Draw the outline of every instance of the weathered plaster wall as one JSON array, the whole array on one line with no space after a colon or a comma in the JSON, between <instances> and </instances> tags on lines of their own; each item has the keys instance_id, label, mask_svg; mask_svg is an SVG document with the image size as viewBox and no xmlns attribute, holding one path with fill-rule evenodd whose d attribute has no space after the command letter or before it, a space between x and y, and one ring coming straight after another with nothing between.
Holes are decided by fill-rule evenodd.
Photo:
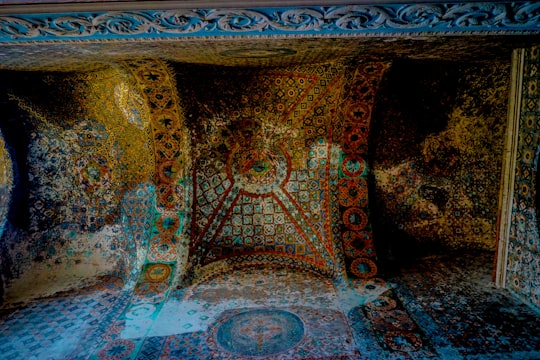
<instances>
[{"instance_id":1,"label":"weathered plaster wall","mask_svg":"<svg viewBox=\"0 0 540 360\"><path fill-rule=\"evenodd\" d=\"M153 150L148 138L146 109L141 97L124 72L113 69L105 69L87 73L59 74L14 74L14 78L3 77L4 95L9 99L4 104L5 112L1 124L7 140L16 145L18 174L14 201L20 205L12 208L2 239L2 273L5 283L5 301L10 302L48 294L93 282L99 275L117 275L127 280L135 277L141 266L149 236L150 214L144 209L152 203L151 178L153 167ZM134 206L135 202L145 206Z\"/></svg>"},{"instance_id":2,"label":"weathered plaster wall","mask_svg":"<svg viewBox=\"0 0 540 360\"><path fill-rule=\"evenodd\" d=\"M523 72L523 80L521 110L519 121L519 127L515 176L508 254L506 281L506 286L529 303L540 306L540 238L538 226L538 168L540 153L540 95L539 91L540 81L540 48L534 47L525 51L525 64Z\"/></svg>"},{"instance_id":3,"label":"weathered plaster wall","mask_svg":"<svg viewBox=\"0 0 540 360\"><path fill-rule=\"evenodd\" d=\"M412 62L396 62L383 81L374 113L371 144L376 212L376 237L381 249L380 255L391 260L401 257L413 258L417 253L430 249L478 249L495 250L497 215L504 137L506 124L510 61L504 63L492 62L473 64Z\"/></svg>"}]
</instances>

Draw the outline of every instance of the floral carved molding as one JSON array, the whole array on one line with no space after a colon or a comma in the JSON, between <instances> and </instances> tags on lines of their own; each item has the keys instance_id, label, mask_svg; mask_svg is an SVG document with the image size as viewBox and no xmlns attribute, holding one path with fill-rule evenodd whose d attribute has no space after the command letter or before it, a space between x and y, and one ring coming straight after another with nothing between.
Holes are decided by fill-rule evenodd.
<instances>
[{"instance_id":1,"label":"floral carved molding","mask_svg":"<svg viewBox=\"0 0 540 360\"><path fill-rule=\"evenodd\" d=\"M451 34L540 34L540 2L480 2L475 3L355 5L346 6L282 8L146 10L126 11L6 15L0 16L0 42L6 43L13 42L71 40L91 40L188 37L305 35L310 36L379 36L416 34L421 33L440 35Z\"/></svg>"}]
</instances>

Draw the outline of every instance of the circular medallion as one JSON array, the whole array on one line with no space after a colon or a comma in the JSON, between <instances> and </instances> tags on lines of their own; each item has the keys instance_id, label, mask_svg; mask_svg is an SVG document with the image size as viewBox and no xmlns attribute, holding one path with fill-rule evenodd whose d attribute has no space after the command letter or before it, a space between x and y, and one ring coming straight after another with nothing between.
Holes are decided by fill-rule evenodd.
<instances>
[{"instance_id":1,"label":"circular medallion","mask_svg":"<svg viewBox=\"0 0 540 360\"><path fill-rule=\"evenodd\" d=\"M106 158L97 155L95 156L88 156L78 159L75 166L78 171L78 178L80 187L88 194L97 196L102 195L108 190L109 190L112 183L112 175Z\"/></svg>"},{"instance_id":2,"label":"circular medallion","mask_svg":"<svg viewBox=\"0 0 540 360\"><path fill-rule=\"evenodd\" d=\"M343 214L343 219L344 225L348 228L352 230L356 230L356 231L364 229L367 225L368 221L368 218L364 211L357 207L353 207L346 210Z\"/></svg>"},{"instance_id":3,"label":"circular medallion","mask_svg":"<svg viewBox=\"0 0 540 360\"><path fill-rule=\"evenodd\" d=\"M361 157L356 157L346 156L342 161L341 167L343 174L352 178L359 176L363 174L366 168L366 164L365 160Z\"/></svg>"},{"instance_id":4,"label":"circular medallion","mask_svg":"<svg viewBox=\"0 0 540 360\"><path fill-rule=\"evenodd\" d=\"M236 314L222 322L217 331L215 336L216 343L225 350L233 354L241 356L268 356L277 354L289 350L300 342L304 335L304 325L301 319L296 315L287 311L274 309L257 309Z\"/></svg>"},{"instance_id":5,"label":"circular medallion","mask_svg":"<svg viewBox=\"0 0 540 360\"><path fill-rule=\"evenodd\" d=\"M143 303L141 304L137 304L129 309L125 314L125 318L132 320L144 319L148 318L154 314L156 310L156 305L154 304L147 303Z\"/></svg>"},{"instance_id":6,"label":"circular medallion","mask_svg":"<svg viewBox=\"0 0 540 360\"><path fill-rule=\"evenodd\" d=\"M362 121L364 122L369 121L369 118L371 111L370 107L364 104L358 102L354 102L347 107L345 114L349 120L355 123Z\"/></svg>"},{"instance_id":7,"label":"circular medallion","mask_svg":"<svg viewBox=\"0 0 540 360\"><path fill-rule=\"evenodd\" d=\"M145 279L149 282L153 283L168 280L171 273L171 268L168 264L155 263L157 264L152 264L147 267L145 274Z\"/></svg>"},{"instance_id":8,"label":"circular medallion","mask_svg":"<svg viewBox=\"0 0 540 360\"><path fill-rule=\"evenodd\" d=\"M367 258L358 258L353 260L351 264L351 273L355 276L359 278L368 278L372 277L376 275L378 270L376 264L371 260Z\"/></svg>"},{"instance_id":9,"label":"circular medallion","mask_svg":"<svg viewBox=\"0 0 540 360\"><path fill-rule=\"evenodd\" d=\"M160 183L170 184L174 182L181 170L181 166L177 161L169 160L165 160L159 164L158 169L158 175Z\"/></svg>"},{"instance_id":10,"label":"circular medallion","mask_svg":"<svg viewBox=\"0 0 540 360\"><path fill-rule=\"evenodd\" d=\"M248 193L256 195L263 195L269 193L282 184L287 179L290 172L290 160L285 151L279 147L257 146L255 143L253 146L243 147L237 147L229 157L227 166L228 174L235 184Z\"/></svg>"},{"instance_id":11,"label":"circular medallion","mask_svg":"<svg viewBox=\"0 0 540 360\"><path fill-rule=\"evenodd\" d=\"M174 214L161 215L158 219L156 224L161 233L173 234L179 229L180 223L180 219L177 214L172 213Z\"/></svg>"}]
</instances>

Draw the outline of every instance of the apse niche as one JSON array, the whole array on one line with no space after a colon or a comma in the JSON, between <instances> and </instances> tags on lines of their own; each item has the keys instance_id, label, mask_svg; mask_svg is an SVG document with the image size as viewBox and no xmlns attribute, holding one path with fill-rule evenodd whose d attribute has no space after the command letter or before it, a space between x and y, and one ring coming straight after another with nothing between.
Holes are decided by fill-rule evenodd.
<instances>
[{"instance_id":1,"label":"apse niche","mask_svg":"<svg viewBox=\"0 0 540 360\"><path fill-rule=\"evenodd\" d=\"M380 259L387 259L391 265L435 251L495 250L497 245L497 215L501 176L502 158L507 120L510 62L448 63L402 61L393 64L382 83L373 117L370 145L373 182L372 210L378 215L373 216Z\"/></svg>"},{"instance_id":2,"label":"apse niche","mask_svg":"<svg viewBox=\"0 0 540 360\"><path fill-rule=\"evenodd\" d=\"M363 278L386 272L399 260L408 260L432 250L495 249L497 205L506 117L510 62L463 63L434 61L348 61L270 68L246 68L168 64L156 59L125 62L77 73L3 73L0 127L19 175L14 177L13 196L7 196L11 177L6 164L2 167L0 221L4 221L0 253L5 302L22 301L92 284L104 276L116 278L127 286L135 286L142 268L159 262L179 286L243 267L271 266L312 271L339 281L351 276Z\"/></svg>"},{"instance_id":3,"label":"apse niche","mask_svg":"<svg viewBox=\"0 0 540 360\"><path fill-rule=\"evenodd\" d=\"M2 236L1 260L6 302L14 302L93 284L102 276L119 276L128 284L137 276L145 257L150 237L154 190L151 167L154 161L144 117L146 106L137 100L138 91L133 86L127 94L118 91L131 82L126 73L109 67L83 73L43 73L39 72L17 73L3 72L2 77L2 113L1 126L17 172L14 182L11 202L2 201L4 206L9 203L9 212Z\"/></svg>"}]
</instances>

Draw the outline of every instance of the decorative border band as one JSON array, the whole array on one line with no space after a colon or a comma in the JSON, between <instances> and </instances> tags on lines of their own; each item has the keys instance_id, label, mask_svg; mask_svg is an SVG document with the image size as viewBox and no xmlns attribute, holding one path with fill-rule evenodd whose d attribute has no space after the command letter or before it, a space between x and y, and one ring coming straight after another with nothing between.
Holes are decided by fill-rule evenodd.
<instances>
[{"instance_id":1,"label":"decorative border band","mask_svg":"<svg viewBox=\"0 0 540 360\"><path fill-rule=\"evenodd\" d=\"M358 5L321 7L235 9L151 10L42 14L0 15L0 43L13 43L29 41L85 40L137 39L144 38L152 39L186 37L310 35L375 35L429 33L436 35L453 34L540 34L540 2L483 2L473 3Z\"/></svg>"}]
</instances>

